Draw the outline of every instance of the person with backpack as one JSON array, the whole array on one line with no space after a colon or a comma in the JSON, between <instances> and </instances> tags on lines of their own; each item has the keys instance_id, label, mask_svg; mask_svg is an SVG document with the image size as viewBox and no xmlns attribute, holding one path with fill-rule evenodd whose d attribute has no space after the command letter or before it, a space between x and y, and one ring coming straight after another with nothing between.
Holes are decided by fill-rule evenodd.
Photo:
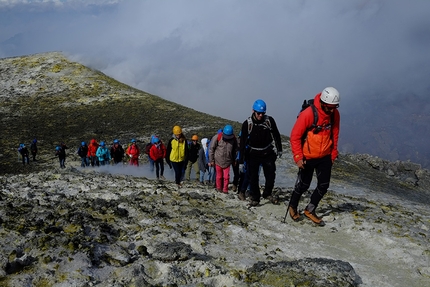
<instances>
[{"instance_id":1,"label":"person with backpack","mask_svg":"<svg viewBox=\"0 0 430 287\"><path fill-rule=\"evenodd\" d=\"M103 141L101 141L99 146L96 152L96 155L101 166L108 165L111 159L110 152L108 148L106 147L106 143Z\"/></svg>"},{"instance_id":2,"label":"person with backpack","mask_svg":"<svg viewBox=\"0 0 430 287\"><path fill-rule=\"evenodd\" d=\"M152 146L154 143L155 138L157 138L159 137L155 135L151 135L151 137L150 142L146 144L145 149L145 154L147 154L151 172L154 171L154 162L151 157L150 155L150 151Z\"/></svg>"},{"instance_id":3,"label":"person with backpack","mask_svg":"<svg viewBox=\"0 0 430 287\"><path fill-rule=\"evenodd\" d=\"M213 165L209 165L209 153L211 145L213 142L214 141L210 140L209 139L207 143L208 145L206 152L206 158L208 162L208 173L207 178L206 185L210 186L212 185L215 189L216 187L216 167ZM223 130L223 128L222 128L217 131L216 135L222 134ZM212 139L214 137L210 138Z\"/></svg>"},{"instance_id":4,"label":"person with backpack","mask_svg":"<svg viewBox=\"0 0 430 287\"><path fill-rule=\"evenodd\" d=\"M244 162L246 162L250 180L250 195L251 199L250 206L258 206L260 201L261 194L259 184L259 170L261 164L265 178L265 186L263 194L263 198L267 199L274 204L278 204L279 200L276 196L272 195L276 174L276 167L275 163L276 159L282 155L282 147L280 134L275 121L271 116L266 115L266 104L263 100L259 99L254 102L252 109L252 115L242 123L240 142L240 146L239 171L244 172ZM276 144L276 153L274 149L273 142Z\"/></svg>"},{"instance_id":5,"label":"person with backpack","mask_svg":"<svg viewBox=\"0 0 430 287\"><path fill-rule=\"evenodd\" d=\"M60 168L65 168L66 153L66 149L68 149L68 148L64 142L61 142L60 145L56 146L55 155L58 156L60 165Z\"/></svg>"},{"instance_id":6,"label":"person with backpack","mask_svg":"<svg viewBox=\"0 0 430 287\"><path fill-rule=\"evenodd\" d=\"M292 129L290 139L293 158L299 169L297 183L291 197L288 209L290 216L294 221L298 221L300 217L298 206L301 196L310 186L314 171L316 171L317 185L312 194L310 200L304 211L304 216L319 225L324 225L322 218L316 215L316 209L319 203L329 188L332 166L335 160L338 156L338 144L340 121L340 114L338 110L340 99L340 94L334 87L327 87L322 92L317 94L310 106L300 113Z\"/></svg>"},{"instance_id":7,"label":"person with backpack","mask_svg":"<svg viewBox=\"0 0 430 287\"><path fill-rule=\"evenodd\" d=\"M236 138L233 132L233 127L230 125L226 125L221 133L214 136L211 141L212 143L210 147L209 156L209 166L215 166L216 172L216 190L223 193L228 194L228 186L229 182L230 166L235 163L237 148L238 147Z\"/></svg>"},{"instance_id":8,"label":"person with backpack","mask_svg":"<svg viewBox=\"0 0 430 287\"><path fill-rule=\"evenodd\" d=\"M21 143L19 146L18 151L21 156L23 165L25 165L25 163L29 164L29 152L25 144Z\"/></svg>"},{"instance_id":9,"label":"person with backpack","mask_svg":"<svg viewBox=\"0 0 430 287\"><path fill-rule=\"evenodd\" d=\"M182 131L181 126L173 126L173 136L168 143L167 147L166 156L166 161L171 168L173 167L175 175L175 182L180 189L181 185L181 179L183 175L184 168L186 165L188 155L187 140Z\"/></svg>"},{"instance_id":10,"label":"person with backpack","mask_svg":"<svg viewBox=\"0 0 430 287\"><path fill-rule=\"evenodd\" d=\"M194 167L195 175L195 180L199 182L200 174L200 170L198 165L198 161L200 148L200 143L198 143L198 137L197 135L193 135L190 142L189 140L187 143L188 153L188 159L186 168L185 173L185 179L188 181L192 180L191 179L191 171Z\"/></svg>"},{"instance_id":11,"label":"person with backpack","mask_svg":"<svg viewBox=\"0 0 430 287\"><path fill-rule=\"evenodd\" d=\"M207 156L205 155L207 154L206 152L208 148L208 142L209 142L207 138L203 138L201 141L201 147L199 151L198 161L197 159L200 174L199 175L199 180L202 185L206 184L205 183L205 176L208 171L209 167L208 164L209 160Z\"/></svg>"},{"instance_id":12,"label":"person with backpack","mask_svg":"<svg viewBox=\"0 0 430 287\"><path fill-rule=\"evenodd\" d=\"M77 153L81 159L81 167L85 167L89 166L89 161L87 156L88 152L88 147L86 143L87 142L82 141L81 144L82 145L78 148Z\"/></svg>"},{"instance_id":13,"label":"person with backpack","mask_svg":"<svg viewBox=\"0 0 430 287\"><path fill-rule=\"evenodd\" d=\"M36 156L38 152L37 144L37 140L35 137L32 142L30 146L30 150L32 155L33 161L37 161L36 158Z\"/></svg>"},{"instance_id":14,"label":"person with backpack","mask_svg":"<svg viewBox=\"0 0 430 287\"><path fill-rule=\"evenodd\" d=\"M122 162L124 157L124 150L120 143L118 139L116 139L113 141L113 145L111 147L110 151L110 155L113 160L114 164L118 164Z\"/></svg>"},{"instance_id":15,"label":"person with backpack","mask_svg":"<svg viewBox=\"0 0 430 287\"><path fill-rule=\"evenodd\" d=\"M91 139L90 143L88 146L88 153L87 155L89 159L90 163L92 167L97 166L99 166L98 158L96 155L97 150L99 146L99 145L96 139Z\"/></svg>"},{"instance_id":16,"label":"person with backpack","mask_svg":"<svg viewBox=\"0 0 430 287\"><path fill-rule=\"evenodd\" d=\"M150 150L149 155L151 159L154 163L156 173L156 177L158 181L160 179L165 180L164 173L164 159L166 156L166 147L158 137L154 137L152 146L151 146Z\"/></svg>"},{"instance_id":17,"label":"person with backpack","mask_svg":"<svg viewBox=\"0 0 430 287\"><path fill-rule=\"evenodd\" d=\"M138 147L135 139L132 139L130 144L126 151L126 153L130 158L129 164L132 166L135 165L135 166L139 166L139 159L140 151L139 147Z\"/></svg>"}]
</instances>

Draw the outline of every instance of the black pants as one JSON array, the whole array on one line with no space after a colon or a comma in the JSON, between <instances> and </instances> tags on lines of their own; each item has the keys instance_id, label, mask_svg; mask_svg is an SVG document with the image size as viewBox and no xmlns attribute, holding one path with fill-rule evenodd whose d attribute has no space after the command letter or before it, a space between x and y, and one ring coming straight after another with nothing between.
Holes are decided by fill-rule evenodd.
<instances>
[{"instance_id":1,"label":"black pants","mask_svg":"<svg viewBox=\"0 0 430 287\"><path fill-rule=\"evenodd\" d=\"M276 174L276 167L275 163L276 159L276 154L272 151L265 155L250 155L247 161L249 171L250 183L250 196L253 201L260 201L261 194L259 184L259 168L261 164L265 178L265 186L263 196L265 198L271 195L274 186Z\"/></svg>"},{"instance_id":2,"label":"black pants","mask_svg":"<svg viewBox=\"0 0 430 287\"><path fill-rule=\"evenodd\" d=\"M185 162L183 161L181 162L171 162L173 168L175 173L175 182L176 184L180 184L184 173Z\"/></svg>"},{"instance_id":3,"label":"black pants","mask_svg":"<svg viewBox=\"0 0 430 287\"><path fill-rule=\"evenodd\" d=\"M162 158L160 158L155 161L154 160L154 164L156 169L156 176L158 179L160 175L163 176L164 172L164 159ZM160 173L161 171L161 175Z\"/></svg>"},{"instance_id":4,"label":"black pants","mask_svg":"<svg viewBox=\"0 0 430 287\"><path fill-rule=\"evenodd\" d=\"M238 186L240 177L239 168L239 164L232 164L233 176L233 184L237 186Z\"/></svg>"},{"instance_id":5,"label":"black pants","mask_svg":"<svg viewBox=\"0 0 430 287\"><path fill-rule=\"evenodd\" d=\"M292 195L290 202L290 206L297 208L302 194L309 189L313 176L314 170L316 173L317 181L317 185L311 196L311 199L307 209L311 212L316 209L320 201L326 193L329 187L331 175L332 165L331 154L322 158L316 159L312 159L306 160L305 168L299 172L299 179L297 184Z\"/></svg>"}]
</instances>

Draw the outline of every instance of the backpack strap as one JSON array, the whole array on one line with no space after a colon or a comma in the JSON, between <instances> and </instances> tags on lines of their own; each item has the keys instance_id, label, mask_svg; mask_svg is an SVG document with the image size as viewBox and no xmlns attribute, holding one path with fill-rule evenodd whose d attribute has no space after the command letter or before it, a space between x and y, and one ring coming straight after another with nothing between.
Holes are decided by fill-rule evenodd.
<instances>
[{"instance_id":1,"label":"backpack strap","mask_svg":"<svg viewBox=\"0 0 430 287\"><path fill-rule=\"evenodd\" d=\"M269 117L270 116L264 115L264 123L260 125L265 125L272 133L271 123ZM249 117L247 118L248 126L248 136L249 136L252 130L253 126L253 122L251 117Z\"/></svg>"}]
</instances>

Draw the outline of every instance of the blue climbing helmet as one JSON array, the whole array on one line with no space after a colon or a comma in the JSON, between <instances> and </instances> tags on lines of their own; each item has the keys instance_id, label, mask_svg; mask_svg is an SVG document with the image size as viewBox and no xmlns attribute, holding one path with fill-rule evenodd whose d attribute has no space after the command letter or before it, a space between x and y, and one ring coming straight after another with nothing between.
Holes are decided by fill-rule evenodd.
<instances>
[{"instance_id":1,"label":"blue climbing helmet","mask_svg":"<svg viewBox=\"0 0 430 287\"><path fill-rule=\"evenodd\" d=\"M226 125L223 129L223 135L229 136L233 135L233 127L230 125Z\"/></svg>"},{"instance_id":2,"label":"blue climbing helmet","mask_svg":"<svg viewBox=\"0 0 430 287\"><path fill-rule=\"evenodd\" d=\"M230 124L226 125L223 129L223 131L222 136L224 140L230 140L234 138L235 136L233 132L233 128Z\"/></svg>"},{"instance_id":3,"label":"blue climbing helmet","mask_svg":"<svg viewBox=\"0 0 430 287\"><path fill-rule=\"evenodd\" d=\"M255 101L253 105L253 110L256 112L265 113L266 111L266 104L263 100L259 99Z\"/></svg>"},{"instance_id":4,"label":"blue climbing helmet","mask_svg":"<svg viewBox=\"0 0 430 287\"><path fill-rule=\"evenodd\" d=\"M37 139L35 139L37 138L33 139L32 143L35 144L37 143Z\"/></svg>"},{"instance_id":5,"label":"blue climbing helmet","mask_svg":"<svg viewBox=\"0 0 430 287\"><path fill-rule=\"evenodd\" d=\"M117 139L116 139L112 142L115 144L119 144L119 140Z\"/></svg>"},{"instance_id":6,"label":"blue climbing helmet","mask_svg":"<svg viewBox=\"0 0 430 287\"><path fill-rule=\"evenodd\" d=\"M132 138L131 143L136 143L136 141L137 140L133 139Z\"/></svg>"},{"instance_id":7,"label":"blue climbing helmet","mask_svg":"<svg viewBox=\"0 0 430 287\"><path fill-rule=\"evenodd\" d=\"M61 147L60 146L56 146L56 151L60 151L61 149Z\"/></svg>"},{"instance_id":8,"label":"blue climbing helmet","mask_svg":"<svg viewBox=\"0 0 430 287\"><path fill-rule=\"evenodd\" d=\"M23 148L25 146L22 142L19 146L21 148Z\"/></svg>"},{"instance_id":9,"label":"blue climbing helmet","mask_svg":"<svg viewBox=\"0 0 430 287\"><path fill-rule=\"evenodd\" d=\"M152 141L153 141L154 144L157 144L159 142L159 138L158 137L154 137Z\"/></svg>"},{"instance_id":10,"label":"blue climbing helmet","mask_svg":"<svg viewBox=\"0 0 430 287\"><path fill-rule=\"evenodd\" d=\"M87 145L86 144L86 142L82 141L81 144L83 146Z\"/></svg>"},{"instance_id":11,"label":"blue climbing helmet","mask_svg":"<svg viewBox=\"0 0 430 287\"><path fill-rule=\"evenodd\" d=\"M100 144L100 146L104 147L105 146L105 142L103 141L101 141Z\"/></svg>"}]
</instances>

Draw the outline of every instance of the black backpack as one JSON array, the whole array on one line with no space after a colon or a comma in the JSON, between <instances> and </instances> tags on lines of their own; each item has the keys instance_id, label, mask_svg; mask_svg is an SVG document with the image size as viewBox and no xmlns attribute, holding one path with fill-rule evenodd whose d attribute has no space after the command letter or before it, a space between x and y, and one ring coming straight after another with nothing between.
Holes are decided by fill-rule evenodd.
<instances>
[{"instance_id":1,"label":"black backpack","mask_svg":"<svg viewBox=\"0 0 430 287\"><path fill-rule=\"evenodd\" d=\"M145 152L148 156L150 154L150 150L153 144L151 143L147 143L145 147Z\"/></svg>"}]
</instances>

